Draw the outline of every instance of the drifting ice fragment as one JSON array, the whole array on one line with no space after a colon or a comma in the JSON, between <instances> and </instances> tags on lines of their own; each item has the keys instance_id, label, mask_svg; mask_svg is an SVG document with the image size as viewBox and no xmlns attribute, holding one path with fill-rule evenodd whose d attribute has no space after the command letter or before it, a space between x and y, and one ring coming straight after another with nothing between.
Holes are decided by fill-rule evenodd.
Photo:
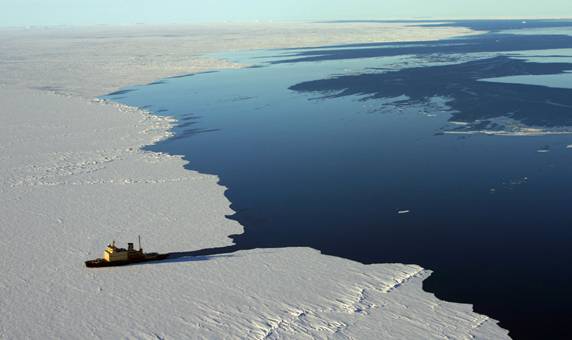
<instances>
[{"instance_id":1,"label":"drifting ice fragment","mask_svg":"<svg viewBox=\"0 0 572 340\"><path fill-rule=\"evenodd\" d=\"M398 214L406 214L410 213L410 210L400 210L399 209Z\"/></svg>"}]
</instances>

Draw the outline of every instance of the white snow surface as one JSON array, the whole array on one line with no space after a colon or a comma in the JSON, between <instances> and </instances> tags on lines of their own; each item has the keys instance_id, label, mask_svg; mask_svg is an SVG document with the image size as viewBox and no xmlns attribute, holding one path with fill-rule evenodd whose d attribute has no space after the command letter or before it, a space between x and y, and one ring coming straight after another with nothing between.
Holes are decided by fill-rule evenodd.
<instances>
[{"instance_id":1,"label":"white snow surface","mask_svg":"<svg viewBox=\"0 0 572 340\"><path fill-rule=\"evenodd\" d=\"M137 80L156 74L128 77L129 70L114 76L112 72L81 82L82 74L76 70L87 69L95 57L84 60L76 59L83 40L59 37L56 45L67 39L73 42L65 51L40 53L51 46L43 32L34 38L41 43L9 51L1 49L0 71L3 76L14 63L19 63L0 87L0 242L2 253L0 260L0 339L135 339L234 338L261 339L294 338L387 339L508 339L507 332L488 317L474 313L470 305L445 302L422 290L422 282L431 272L414 265L392 264L364 265L344 259L328 256L308 248L262 249L209 257L179 259L160 263L94 270L85 268L82 261L100 256L105 245L113 239L119 242L134 241L139 234L143 235L143 246L147 251L174 252L230 245L229 235L242 232L242 226L223 217L232 212L217 177L184 170L184 161L178 157L141 151L140 147L167 137L172 121L132 108L88 98L93 94L108 91L108 85ZM141 53L138 49L127 50L119 43L115 48L99 49L101 62L112 63L114 53ZM67 57L73 65L65 79L56 77L67 71L49 64L55 60L64 64ZM168 52L183 57L188 49ZM58 90L46 86L58 81ZM32 71L43 66L41 74Z\"/></svg>"}]
</instances>

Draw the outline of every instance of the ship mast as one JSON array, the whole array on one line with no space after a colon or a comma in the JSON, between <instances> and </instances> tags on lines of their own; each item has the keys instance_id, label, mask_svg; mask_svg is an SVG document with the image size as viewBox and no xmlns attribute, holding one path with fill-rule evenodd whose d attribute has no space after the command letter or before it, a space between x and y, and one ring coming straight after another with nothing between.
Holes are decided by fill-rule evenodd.
<instances>
[{"instance_id":1,"label":"ship mast","mask_svg":"<svg viewBox=\"0 0 572 340\"><path fill-rule=\"evenodd\" d=\"M138 235L139 249L141 252L142 250L141 243L141 239L140 235Z\"/></svg>"}]
</instances>

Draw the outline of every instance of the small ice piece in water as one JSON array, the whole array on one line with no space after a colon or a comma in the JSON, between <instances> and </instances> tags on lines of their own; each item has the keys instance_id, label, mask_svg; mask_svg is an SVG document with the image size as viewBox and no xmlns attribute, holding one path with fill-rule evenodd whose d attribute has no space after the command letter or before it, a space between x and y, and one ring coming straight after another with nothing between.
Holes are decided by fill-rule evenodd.
<instances>
[{"instance_id":1,"label":"small ice piece in water","mask_svg":"<svg viewBox=\"0 0 572 340\"><path fill-rule=\"evenodd\" d=\"M568 149L572 149L572 144L568 145L565 147Z\"/></svg>"},{"instance_id":2,"label":"small ice piece in water","mask_svg":"<svg viewBox=\"0 0 572 340\"><path fill-rule=\"evenodd\" d=\"M408 210L399 210L398 213L398 214L402 215L400 214L408 214L412 211Z\"/></svg>"},{"instance_id":3,"label":"small ice piece in water","mask_svg":"<svg viewBox=\"0 0 572 340\"><path fill-rule=\"evenodd\" d=\"M545 146L540 149L536 151L539 153L546 153L550 152L550 146Z\"/></svg>"}]
</instances>

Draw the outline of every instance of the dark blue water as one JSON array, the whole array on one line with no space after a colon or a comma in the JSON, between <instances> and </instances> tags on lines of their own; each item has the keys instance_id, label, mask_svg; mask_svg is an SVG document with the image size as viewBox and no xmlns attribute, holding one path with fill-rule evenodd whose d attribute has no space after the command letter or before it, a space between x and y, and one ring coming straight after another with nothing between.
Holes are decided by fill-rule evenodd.
<instances>
[{"instance_id":1,"label":"dark blue water","mask_svg":"<svg viewBox=\"0 0 572 340\"><path fill-rule=\"evenodd\" d=\"M308 246L326 253L366 263L400 262L418 264L435 272L423 286L443 300L472 303L476 311L500 320L515 338L572 338L567 322L572 319L572 272L572 215L570 211L572 184L572 131L572 86L566 86L567 71L572 71L572 35L544 33L540 34L510 34L502 32L429 43L375 44L258 52L233 57L257 63L258 67L172 78L110 94L107 98L178 118L173 137L147 149L185 156L189 169L219 176L236 214L228 216L245 226L244 234L233 235L234 247L198 250L192 254L210 255L243 249ZM563 77L562 86L543 86L519 83L506 83L506 79L530 78L539 83L548 75ZM502 76L505 83L493 81Z\"/></svg>"}]
</instances>

